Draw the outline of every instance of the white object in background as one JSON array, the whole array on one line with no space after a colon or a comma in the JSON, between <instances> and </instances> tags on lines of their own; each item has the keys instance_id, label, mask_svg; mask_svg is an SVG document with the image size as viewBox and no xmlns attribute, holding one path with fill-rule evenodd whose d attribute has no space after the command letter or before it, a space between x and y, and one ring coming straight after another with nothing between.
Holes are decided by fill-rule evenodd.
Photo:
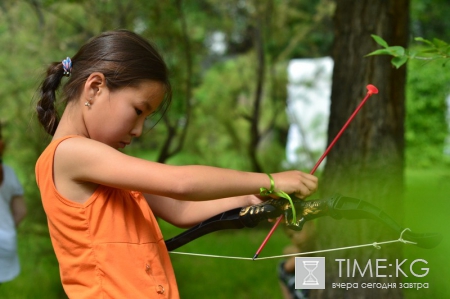
<instances>
[{"instance_id":1,"label":"white object in background","mask_svg":"<svg viewBox=\"0 0 450 299\"><path fill-rule=\"evenodd\" d=\"M295 167L299 166L303 169L313 167L325 149L326 145L332 80L333 60L329 57L322 58L300 59L291 60L288 67L288 99L287 112L291 123L288 134L288 140L286 149L287 161L288 166Z\"/></svg>"}]
</instances>

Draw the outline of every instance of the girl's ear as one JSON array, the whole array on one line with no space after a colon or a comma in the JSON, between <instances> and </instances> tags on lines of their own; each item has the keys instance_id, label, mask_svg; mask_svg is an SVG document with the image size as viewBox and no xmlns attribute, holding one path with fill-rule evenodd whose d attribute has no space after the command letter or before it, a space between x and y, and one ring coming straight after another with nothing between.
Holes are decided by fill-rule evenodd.
<instances>
[{"instance_id":1,"label":"girl's ear","mask_svg":"<svg viewBox=\"0 0 450 299\"><path fill-rule=\"evenodd\" d=\"M91 98L91 99L98 95L106 89L107 89L106 83L106 79L103 73L97 72L93 72L87 79L84 86L84 93L87 98Z\"/></svg>"}]
</instances>

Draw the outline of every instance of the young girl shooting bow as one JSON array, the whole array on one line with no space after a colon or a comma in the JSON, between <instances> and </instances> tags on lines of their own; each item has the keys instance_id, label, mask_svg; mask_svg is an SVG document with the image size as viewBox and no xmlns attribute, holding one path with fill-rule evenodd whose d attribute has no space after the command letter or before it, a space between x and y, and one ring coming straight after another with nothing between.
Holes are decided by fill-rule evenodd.
<instances>
[{"instance_id":1,"label":"young girl shooting bow","mask_svg":"<svg viewBox=\"0 0 450 299\"><path fill-rule=\"evenodd\" d=\"M48 222L52 243L59 263L62 282L65 291L70 298L179 298L178 290L173 270L166 247L155 216L180 227L188 227L226 210L259 203L258 193L261 187L270 188L273 179L276 189L304 198L317 190L317 177L297 171L289 171L271 174L272 180L267 174L246 172L205 166L172 166L128 156L119 150L141 135L146 118L161 109L165 109L171 99L171 88L165 63L153 46L137 34L123 30L104 33L90 40L71 58L50 65L41 87L41 96L37 106L38 119L53 138L36 163L36 176ZM64 76L69 77L62 90L65 107L62 117L58 117L55 107L56 99L55 94Z\"/></svg>"}]
</instances>

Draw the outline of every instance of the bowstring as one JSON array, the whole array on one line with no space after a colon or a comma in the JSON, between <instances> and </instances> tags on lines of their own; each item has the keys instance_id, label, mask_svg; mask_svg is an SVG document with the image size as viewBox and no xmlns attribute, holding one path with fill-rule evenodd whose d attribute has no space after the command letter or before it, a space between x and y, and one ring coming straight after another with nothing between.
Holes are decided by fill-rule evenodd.
<instances>
[{"instance_id":1,"label":"bowstring","mask_svg":"<svg viewBox=\"0 0 450 299\"><path fill-rule=\"evenodd\" d=\"M407 231L412 231L408 228L405 228L400 234L399 238L395 240L386 241L369 243L365 244L357 245L342 247L320 250L298 253L280 255L276 255L265 257L258 257L258 259L254 259L249 257L227 256L223 255L213 255L209 254L193 253L173 251L169 252L172 254L184 255L201 257L218 258L226 259L243 260L251 260L251 261L272 259L283 258L320 253L335 251L347 250L352 249L366 247L373 247L377 249L381 249L381 245L400 242L406 244L416 244L418 243L403 239L403 234Z\"/></svg>"}]
</instances>

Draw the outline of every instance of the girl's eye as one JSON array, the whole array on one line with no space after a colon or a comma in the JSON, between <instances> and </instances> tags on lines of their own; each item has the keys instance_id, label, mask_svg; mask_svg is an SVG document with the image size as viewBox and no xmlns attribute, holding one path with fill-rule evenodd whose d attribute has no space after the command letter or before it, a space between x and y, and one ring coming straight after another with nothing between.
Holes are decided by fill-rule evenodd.
<instances>
[{"instance_id":1,"label":"girl's eye","mask_svg":"<svg viewBox=\"0 0 450 299\"><path fill-rule=\"evenodd\" d=\"M144 112L141 110L136 108L135 110L137 115L138 115L138 116L142 114Z\"/></svg>"}]
</instances>

